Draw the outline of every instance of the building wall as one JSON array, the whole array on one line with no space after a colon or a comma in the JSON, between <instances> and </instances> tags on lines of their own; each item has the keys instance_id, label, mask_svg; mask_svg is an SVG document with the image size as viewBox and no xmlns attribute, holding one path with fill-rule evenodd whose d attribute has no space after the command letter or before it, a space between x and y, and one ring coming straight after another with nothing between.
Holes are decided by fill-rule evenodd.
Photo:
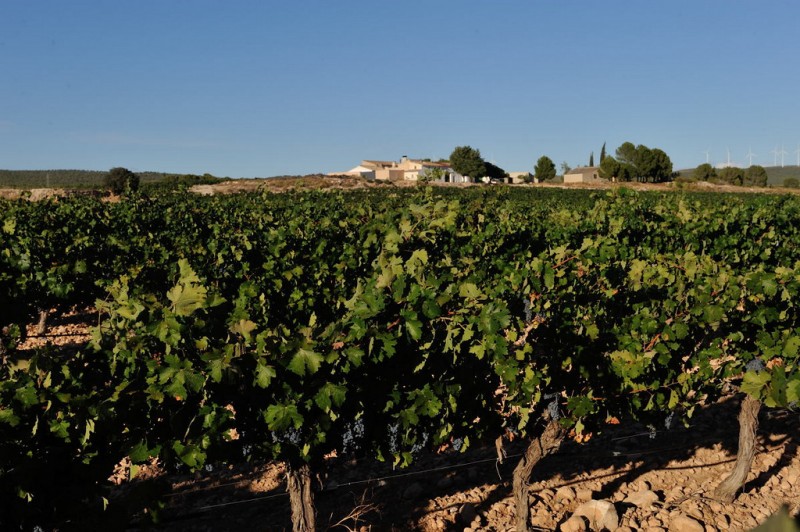
<instances>
[{"instance_id":1,"label":"building wall","mask_svg":"<svg viewBox=\"0 0 800 532\"><path fill-rule=\"evenodd\" d=\"M532 180L532 176L530 172L509 172L510 179L510 183L514 184L518 184L525 183L527 178Z\"/></svg>"},{"instance_id":2,"label":"building wall","mask_svg":"<svg viewBox=\"0 0 800 532\"><path fill-rule=\"evenodd\" d=\"M375 179L378 180L391 181L400 180L401 181L405 179L405 171L401 169L393 168L383 168L375 170Z\"/></svg>"},{"instance_id":3,"label":"building wall","mask_svg":"<svg viewBox=\"0 0 800 532\"><path fill-rule=\"evenodd\" d=\"M358 169L365 169L369 171L369 177L376 180L393 181L418 181L420 176L430 169L437 168L441 168L447 172L447 176L438 181L452 183L468 183L472 181L469 178L461 175L445 165L410 159L404 155L399 162L389 161L377 161L363 160Z\"/></svg>"},{"instance_id":4,"label":"building wall","mask_svg":"<svg viewBox=\"0 0 800 532\"><path fill-rule=\"evenodd\" d=\"M349 175L358 176L371 180L375 179L375 170L361 165L352 169L345 173L345 175Z\"/></svg>"},{"instance_id":5,"label":"building wall","mask_svg":"<svg viewBox=\"0 0 800 532\"><path fill-rule=\"evenodd\" d=\"M423 168L423 164L419 162L412 160L408 159L407 157L403 157L399 163L398 163L397 167L404 170L419 170Z\"/></svg>"},{"instance_id":6,"label":"building wall","mask_svg":"<svg viewBox=\"0 0 800 532\"><path fill-rule=\"evenodd\" d=\"M580 168L563 176L564 183L578 183L597 182L602 180L599 175L599 168L595 167L589 167L585 168Z\"/></svg>"}]
</instances>

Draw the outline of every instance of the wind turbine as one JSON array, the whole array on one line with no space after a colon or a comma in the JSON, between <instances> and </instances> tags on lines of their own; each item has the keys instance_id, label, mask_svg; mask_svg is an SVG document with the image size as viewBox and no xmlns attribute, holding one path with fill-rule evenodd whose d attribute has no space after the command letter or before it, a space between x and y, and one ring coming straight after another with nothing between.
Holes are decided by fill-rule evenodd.
<instances>
[{"instance_id":1,"label":"wind turbine","mask_svg":"<svg viewBox=\"0 0 800 532\"><path fill-rule=\"evenodd\" d=\"M773 166L777 167L777 158L779 153L777 146L776 147L774 150L770 151L770 153L774 154L774 164Z\"/></svg>"},{"instance_id":2,"label":"wind turbine","mask_svg":"<svg viewBox=\"0 0 800 532\"><path fill-rule=\"evenodd\" d=\"M753 157L756 157L756 154L752 153L752 151L751 147L750 147L746 156L747 157L749 158L749 166L752 166L752 163Z\"/></svg>"},{"instance_id":3,"label":"wind turbine","mask_svg":"<svg viewBox=\"0 0 800 532\"><path fill-rule=\"evenodd\" d=\"M781 166L783 169L784 165L784 157L787 153L785 150L783 145L781 145L781 149L779 153L780 153L781 157Z\"/></svg>"},{"instance_id":4,"label":"wind turbine","mask_svg":"<svg viewBox=\"0 0 800 532\"><path fill-rule=\"evenodd\" d=\"M706 156L706 164L710 163L709 162L709 159L710 149L708 149L704 152Z\"/></svg>"},{"instance_id":5,"label":"wind turbine","mask_svg":"<svg viewBox=\"0 0 800 532\"><path fill-rule=\"evenodd\" d=\"M730 151L728 147L726 147L727 155L727 160L726 167L730 168L731 166L730 155Z\"/></svg>"},{"instance_id":6,"label":"wind turbine","mask_svg":"<svg viewBox=\"0 0 800 532\"><path fill-rule=\"evenodd\" d=\"M798 149L793 153L796 153L798 157L797 160L797 166L800 166L800 143L798 143Z\"/></svg>"}]
</instances>

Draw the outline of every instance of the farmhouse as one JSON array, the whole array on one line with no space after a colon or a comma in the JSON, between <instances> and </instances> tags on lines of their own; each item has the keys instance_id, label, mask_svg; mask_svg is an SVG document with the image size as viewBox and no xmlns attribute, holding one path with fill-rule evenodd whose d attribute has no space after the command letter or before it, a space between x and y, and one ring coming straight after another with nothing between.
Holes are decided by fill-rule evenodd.
<instances>
[{"instance_id":1,"label":"farmhouse","mask_svg":"<svg viewBox=\"0 0 800 532\"><path fill-rule=\"evenodd\" d=\"M470 182L470 178L455 172L447 162L434 162L410 158L404 156L398 161L364 160L359 165L343 174L352 175L383 181L418 181L422 178L432 174L432 180L453 183L465 183Z\"/></svg>"},{"instance_id":2,"label":"farmhouse","mask_svg":"<svg viewBox=\"0 0 800 532\"><path fill-rule=\"evenodd\" d=\"M605 180L599 176L599 167L593 166L588 167L580 167L573 169L568 173L564 174L563 179L563 183L593 183Z\"/></svg>"},{"instance_id":3,"label":"farmhouse","mask_svg":"<svg viewBox=\"0 0 800 532\"><path fill-rule=\"evenodd\" d=\"M354 168L342 173L333 173L330 175L345 175L358 176L363 177L369 179L374 179L374 168L369 167L362 164Z\"/></svg>"}]
</instances>

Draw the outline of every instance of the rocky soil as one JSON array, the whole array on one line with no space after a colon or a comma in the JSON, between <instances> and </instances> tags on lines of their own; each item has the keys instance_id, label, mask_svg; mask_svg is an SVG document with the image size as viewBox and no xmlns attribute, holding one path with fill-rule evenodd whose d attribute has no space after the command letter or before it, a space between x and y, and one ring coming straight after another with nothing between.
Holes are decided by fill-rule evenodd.
<instances>
[{"instance_id":1,"label":"rocky soil","mask_svg":"<svg viewBox=\"0 0 800 532\"><path fill-rule=\"evenodd\" d=\"M800 513L800 467L796 439L800 422L797 412L775 411L761 415L760 448L747 484L734 502L729 504L713 499L712 490L731 468L735 456L737 400L729 399L698 414L691 428L649 435L617 427L581 446L571 441L536 467L531 488L531 529L536 530L596 530L703 531L749 530L763 522L785 504L793 515ZM320 485L317 502L321 529L451 531L514 530L514 510L510 479L521 445L515 444L504 464L497 464L494 449L487 448L420 458L411 469L397 471L367 461L332 459ZM284 469L278 463L249 468L242 466L190 476L163 476L170 490L158 530L290 530L288 500L285 492ZM140 520L143 529L152 526Z\"/></svg>"},{"instance_id":2,"label":"rocky soil","mask_svg":"<svg viewBox=\"0 0 800 532\"><path fill-rule=\"evenodd\" d=\"M800 516L800 457L798 450L800 412L785 410L761 410L758 453L746 486L732 504L713 499L713 488L732 468L737 442L738 398L732 397L696 413L690 426L655 432L631 422L608 426L608 430L585 443L566 442L557 454L546 458L535 467L531 487L531 527L535 530L649 530L702 531L750 530L786 504L791 514ZM350 457L331 457L319 481L317 503L320 529L367 530L513 530L514 510L511 494L511 474L524 442L507 444L508 458L498 464L494 446L476 447L464 453L449 452L420 456L411 468L396 471L387 465ZM253 464L244 463L215 467L192 475L165 472L155 463L131 482L126 481L127 464L121 464L115 479L114 499L127 499L132 492L162 492L164 506L158 513L158 525L141 512L129 523L132 530L236 530L291 530L284 466L275 463ZM45 335L36 337L33 325L24 349L50 344L61 349L80 349L88 339L88 328L97 319L90 309L51 317Z\"/></svg>"},{"instance_id":3,"label":"rocky soil","mask_svg":"<svg viewBox=\"0 0 800 532\"><path fill-rule=\"evenodd\" d=\"M381 187L398 188L417 187L418 183L410 181L395 181L391 182L371 181L359 177L345 176L314 175L314 176L283 177L264 179L238 179L211 185L195 185L189 190L204 195L224 194L256 191L285 192L291 190L343 190ZM692 191L741 193L800 194L800 189L780 187L751 187L717 184L706 182L676 183L644 183L632 182L616 183L601 181L596 183L565 184L561 183L545 183L521 185L491 185L499 186L601 190L609 190L622 187L640 191L660 191L679 190ZM430 186L453 187L463 187L488 186L483 184L428 183Z\"/></svg>"},{"instance_id":4,"label":"rocky soil","mask_svg":"<svg viewBox=\"0 0 800 532\"><path fill-rule=\"evenodd\" d=\"M236 179L211 185L196 185L190 188L192 192L202 195L208 195L266 191L277 193L298 190L346 190L382 187L395 188L405 188L419 186L416 182L406 181L385 182L369 181L361 177L326 175L317 175L275 177L264 179ZM526 185L492 185L497 186L607 190L621 187L642 191L661 191L674 190L741 193L800 194L800 189L770 186L769 188L737 186L702 182L678 183L638 183L634 182L616 183L605 182L573 184L549 183ZM0 198L7 199L26 198L32 202L50 198L78 195L99 195L99 191L44 188L26 190L20 189L0 188ZM486 186L482 184L429 183L431 186L460 187ZM120 199L117 195L104 196L103 201L116 202Z\"/></svg>"}]
</instances>

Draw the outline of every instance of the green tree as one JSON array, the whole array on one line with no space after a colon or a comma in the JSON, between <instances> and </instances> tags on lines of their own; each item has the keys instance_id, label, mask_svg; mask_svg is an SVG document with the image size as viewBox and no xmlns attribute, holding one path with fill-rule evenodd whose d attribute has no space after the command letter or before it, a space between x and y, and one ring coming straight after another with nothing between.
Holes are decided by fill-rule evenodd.
<instances>
[{"instance_id":1,"label":"green tree","mask_svg":"<svg viewBox=\"0 0 800 532\"><path fill-rule=\"evenodd\" d=\"M759 165L752 165L745 171L743 184L749 186L754 186L763 187L767 185L768 177L767 173L764 167Z\"/></svg>"},{"instance_id":2,"label":"green tree","mask_svg":"<svg viewBox=\"0 0 800 532\"><path fill-rule=\"evenodd\" d=\"M485 162L486 171L485 175L489 177L490 179L503 180L507 179L509 176L507 172L503 169L490 162Z\"/></svg>"},{"instance_id":3,"label":"green tree","mask_svg":"<svg viewBox=\"0 0 800 532\"><path fill-rule=\"evenodd\" d=\"M111 169L104 178L104 186L110 190L115 194L122 194L132 192L137 190L139 186L139 176L127 169L122 167L116 167Z\"/></svg>"},{"instance_id":4,"label":"green tree","mask_svg":"<svg viewBox=\"0 0 800 532\"><path fill-rule=\"evenodd\" d=\"M620 181L630 182L637 178L638 174L634 166L626 163L627 164L621 164L620 167L617 180Z\"/></svg>"},{"instance_id":5,"label":"green tree","mask_svg":"<svg viewBox=\"0 0 800 532\"><path fill-rule=\"evenodd\" d=\"M718 178L720 182L733 185L739 186L743 184L744 176L744 171L740 168L732 167L728 167L722 169L718 174Z\"/></svg>"},{"instance_id":6,"label":"green tree","mask_svg":"<svg viewBox=\"0 0 800 532\"><path fill-rule=\"evenodd\" d=\"M655 155L649 148L643 145L638 145L636 149L633 162L632 164L636 171L635 176L638 181L648 181L648 177L657 171L657 165Z\"/></svg>"},{"instance_id":7,"label":"green tree","mask_svg":"<svg viewBox=\"0 0 800 532\"><path fill-rule=\"evenodd\" d=\"M673 165L668 155L662 150L658 148L653 148L650 152L652 158L651 165L651 172L646 174L646 178L655 182L666 182L671 180L673 175Z\"/></svg>"},{"instance_id":8,"label":"green tree","mask_svg":"<svg viewBox=\"0 0 800 532\"><path fill-rule=\"evenodd\" d=\"M800 179L799 179L795 177L787 177L789 178L785 178L783 182L783 186L789 188L800 188Z\"/></svg>"},{"instance_id":9,"label":"green tree","mask_svg":"<svg viewBox=\"0 0 800 532\"><path fill-rule=\"evenodd\" d=\"M451 154L449 161L452 168L460 174L471 178L477 180L486 175L486 162L482 159L480 151L469 146L457 146Z\"/></svg>"},{"instance_id":10,"label":"green tree","mask_svg":"<svg viewBox=\"0 0 800 532\"><path fill-rule=\"evenodd\" d=\"M606 143L604 142L601 149L600 156L600 162L602 166L602 163L606 157L607 156L606 151Z\"/></svg>"},{"instance_id":11,"label":"green tree","mask_svg":"<svg viewBox=\"0 0 800 532\"><path fill-rule=\"evenodd\" d=\"M599 173L600 177L610 180L616 179L620 181L620 175L621 165L613 156L605 156L600 163Z\"/></svg>"},{"instance_id":12,"label":"green tree","mask_svg":"<svg viewBox=\"0 0 800 532\"><path fill-rule=\"evenodd\" d=\"M615 153L616 159L620 165L616 176L618 181L631 181L640 177L640 173L638 169L638 164L644 154L644 150L637 150L636 146L630 142L625 142L618 147Z\"/></svg>"},{"instance_id":13,"label":"green tree","mask_svg":"<svg viewBox=\"0 0 800 532\"><path fill-rule=\"evenodd\" d=\"M593 152L591 152L589 160L589 166L592 167L594 166L594 157Z\"/></svg>"},{"instance_id":14,"label":"green tree","mask_svg":"<svg viewBox=\"0 0 800 532\"><path fill-rule=\"evenodd\" d=\"M562 173L562 175L568 174L571 170L571 166L566 162L568 161L563 161L560 166Z\"/></svg>"},{"instance_id":15,"label":"green tree","mask_svg":"<svg viewBox=\"0 0 800 532\"><path fill-rule=\"evenodd\" d=\"M657 148L652 149L644 145L635 146L630 142L624 142L616 151L616 157L622 166L618 176L619 180L629 181L634 179L647 182L662 182L671 180L673 171L671 160L664 151Z\"/></svg>"},{"instance_id":16,"label":"green tree","mask_svg":"<svg viewBox=\"0 0 800 532\"><path fill-rule=\"evenodd\" d=\"M554 163L548 156L541 156L538 160L534 169L534 176L540 182L551 180L556 177L556 168Z\"/></svg>"},{"instance_id":17,"label":"green tree","mask_svg":"<svg viewBox=\"0 0 800 532\"><path fill-rule=\"evenodd\" d=\"M637 150L635 145L630 142L625 142L618 147L615 153L616 155L616 159L622 164L627 164L631 165L635 167L637 158Z\"/></svg>"},{"instance_id":18,"label":"green tree","mask_svg":"<svg viewBox=\"0 0 800 532\"><path fill-rule=\"evenodd\" d=\"M444 181L444 177L446 176L447 172L445 169L437 167L433 167L425 169L419 173L417 181L422 184L427 183L434 181Z\"/></svg>"},{"instance_id":19,"label":"green tree","mask_svg":"<svg viewBox=\"0 0 800 532\"><path fill-rule=\"evenodd\" d=\"M692 175L693 179L700 181L708 181L710 182L716 179L717 175L716 171L713 166L708 163L702 163L695 169Z\"/></svg>"}]
</instances>

